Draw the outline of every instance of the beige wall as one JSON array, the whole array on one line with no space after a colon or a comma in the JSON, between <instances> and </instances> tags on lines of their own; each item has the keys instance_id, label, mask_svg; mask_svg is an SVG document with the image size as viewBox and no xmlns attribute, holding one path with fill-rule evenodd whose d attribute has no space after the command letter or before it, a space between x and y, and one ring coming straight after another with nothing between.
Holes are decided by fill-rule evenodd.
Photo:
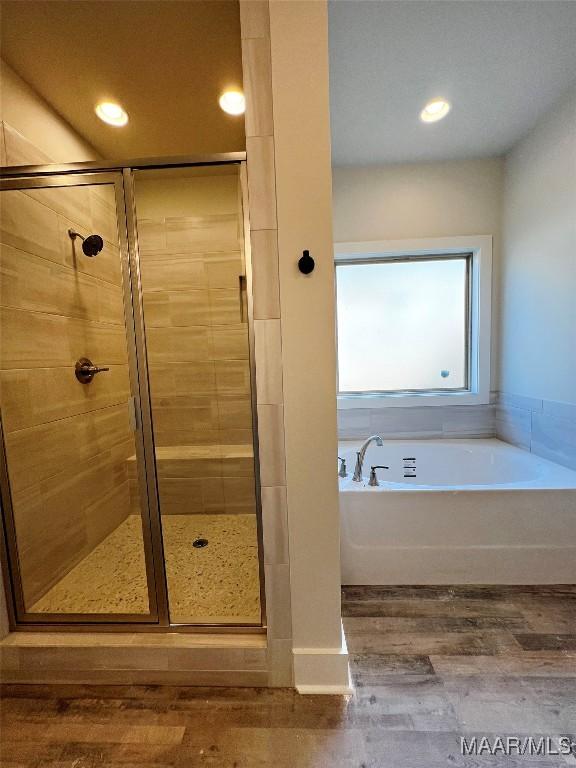
<instances>
[{"instance_id":1,"label":"beige wall","mask_svg":"<svg viewBox=\"0 0 576 768\"><path fill-rule=\"evenodd\" d=\"M402 164L377 167L338 167L333 169L334 240L338 242L486 234L499 235L503 160L499 158L421 164Z\"/></svg>"},{"instance_id":2,"label":"beige wall","mask_svg":"<svg viewBox=\"0 0 576 768\"><path fill-rule=\"evenodd\" d=\"M340 242L437 237L464 235L493 235L493 280L492 313L493 329L498 325L499 286L498 276L501 241L501 213L504 159L500 158L483 159L422 164L402 164L379 167L337 167L333 172L334 240ZM497 375L498 338L494 332L492 342L492 385L496 387Z\"/></svg>"},{"instance_id":3,"label":"beige wall","mask_svg":"<svg viewBox=\"0 0 576 768\"><path fill-rule=\"evenodd\" d=\"M501 362L500 389L508 393L540 399L563 401L576 405L576 90L572 90L506 157L502 273Z\"/></svg>"},{"instance_id":4,"label":"beige wall","mask_svg":"<svg viewBox=\"0 0 576 768\"><path fill-rule=\"evenodd\" d=\"M98 157L96 151L85 141L33 90L0 58L0 119L9 126L8 131L15 130L29 143L10 142L10 132L8 136L8 148L2 143L2 165L39 164L50 162L72 163L92 160ZM4 156L5 150L10 152L6 163Z\"/></svg>"}]
</instances>

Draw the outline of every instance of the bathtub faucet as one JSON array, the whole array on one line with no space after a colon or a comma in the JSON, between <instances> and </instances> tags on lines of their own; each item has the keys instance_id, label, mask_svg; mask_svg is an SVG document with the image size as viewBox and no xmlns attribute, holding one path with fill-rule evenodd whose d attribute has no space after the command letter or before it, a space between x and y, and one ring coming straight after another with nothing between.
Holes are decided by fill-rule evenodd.
<instances>
[{"instance_id":1,"label":"bathtub faucet","mask_svg":"<svg viewBox=\"0 0 576 768\"><path fill-rule=\"evenodd\" d=\"M374 441L378 447L383 445L383 439L378 435L371 435L362 445L359 452L357 452L357 456L355 469L353 477L353 481L358 482L362 482L362 471L365 454L368 447Z\"/></svg>"}]
</instances>

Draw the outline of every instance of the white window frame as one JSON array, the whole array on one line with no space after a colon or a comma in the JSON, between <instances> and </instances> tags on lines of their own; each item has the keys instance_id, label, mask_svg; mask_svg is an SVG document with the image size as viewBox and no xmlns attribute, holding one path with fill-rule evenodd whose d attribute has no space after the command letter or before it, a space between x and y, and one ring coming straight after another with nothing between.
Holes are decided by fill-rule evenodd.
<instances>
[{"instance_id":1,"label":"white window frame","mask_svg":"<svg viewBox=\"0 0 576 768\"><path fill-rule=\"evenodd\" d=\"M360 242L345 242L335 243L335 266L340 261L365 261L372 257L381 261L387 258L431 256L438 258L463 253L472 253L470 279L470 333L469 356L469 388L465 390L440 392L350 393L338 393L338 409L425 406L444 406L486 404L490 403L491 361L492 270L492 236L486 235Z\"/></svg>"}]
</instances>

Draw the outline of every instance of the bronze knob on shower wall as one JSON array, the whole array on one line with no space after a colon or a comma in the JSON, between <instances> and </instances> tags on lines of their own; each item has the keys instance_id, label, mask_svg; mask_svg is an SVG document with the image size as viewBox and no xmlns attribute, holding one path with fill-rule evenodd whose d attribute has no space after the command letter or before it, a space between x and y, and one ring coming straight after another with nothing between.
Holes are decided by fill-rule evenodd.
<instances>
[{"instance_id":1,"label":"bronze knob on shower wall","mask_svg":"<svg viewBox=\"0 0 576 768\"><path fill-rule=\"evenodd\" d=\"M75 376L82 384L89 384L97 373L105 371L109 371L109 367L100 367L93 365L92 361L87 358L80 358L75 365Z\"/></svg>"}]
</instances>

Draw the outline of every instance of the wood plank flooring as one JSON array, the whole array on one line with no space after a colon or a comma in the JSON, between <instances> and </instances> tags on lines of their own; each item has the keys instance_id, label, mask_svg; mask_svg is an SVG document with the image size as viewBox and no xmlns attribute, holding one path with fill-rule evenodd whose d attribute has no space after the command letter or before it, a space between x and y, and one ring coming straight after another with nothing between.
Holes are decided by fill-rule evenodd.
<instances>
[{"instance_id":1,"label":"wood plank flooring","mask_svg":"<svg viewBox=\"0 0 576 768\"><path fill-rule=\"evenodd\" d=\"M206 766L210 768L384 768L495 768L564 768L576 765L576 749L573 755L522 757L460 755L460 736L570 736L576 741L576 586L510 587L349 587L343 589L343 613L356 692L351 696L301 696L287 689L194 688L149 686L4 686L2 708L2 765L6 768L94 768L98 766L154 768Z\"/></svg>"}]
</instances>

